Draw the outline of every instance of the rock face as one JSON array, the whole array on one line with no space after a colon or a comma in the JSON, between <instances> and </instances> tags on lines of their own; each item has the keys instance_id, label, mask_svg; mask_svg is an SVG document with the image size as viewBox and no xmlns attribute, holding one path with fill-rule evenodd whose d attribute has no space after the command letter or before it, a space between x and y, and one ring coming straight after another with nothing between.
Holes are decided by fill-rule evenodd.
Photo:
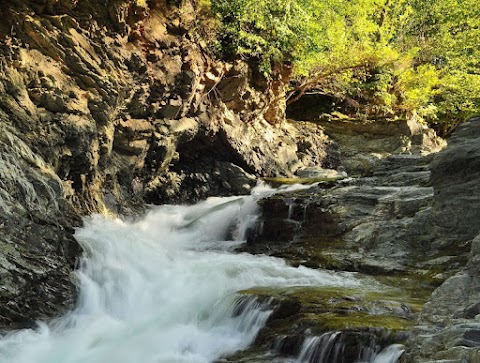
<instances>
[{"instance_id":1,"label":"rock face","mask_svg":"<svg viewBox=\"0 0 480 363\"><path fill-rule=\"evenodd\" d=\"M73 226L80 224L63 195L61 181L51 168L37 155L3 123L5 115L0 111L0 188L0 326L5 327L29 326L36 319L49 317L60 309L68 308L73 302L73 286L69 276L79 250L76 241L72 238Z\"/></svg>"},{"instance_id":2,"label":"rock face","mask_svg":"<svg viewBox=\"0 0 480 363\"><path fill-rule=\"evenodd\" d=\"M415 120L395 121L356 122L344 119L316 122L335 143L332 152L341 168L346 171L323 170L318 168L306 168L298 171L297 175L305 177L335 175L353 175L357 178L323 183L306 191L276 196L261 202L262 214L245 250L256 253L271 253L309 266L380 274L391 273L421 273L443 282L444 275L431 272L433 268L457 269L466 259L469 250L465 245L458 249L458 245L453 248L437 224L434 209L434 187L431 183L431 172L435 173L434 166L430 167L434 152L439 151L446 143Z\"/></svg>"},{"instance_id":3,"label":"rock face","mask_svg":"<svg viewBox=\"0 0 480 363\"><path fill-rule=\"evenodd\" d=\"M448 148L436 156L432 163L432 183L436 189L432 209L436 228L440 237L434 242L438 246L451 246L451 250L467 249L471 246L467 264L462 270L445 281L432 295L423 309L415 335L410 341L412 353L407 358L413 362L432 362L436 361L463 362L480 362L479 320L480 284L480 234L480 228L478 211L480 207L479 199L480 187L477 183L480 171L478 160L480 149L480 118L477 117L462 125L450 139Z\"/></svg>"},{"instance_id":4,"label":"rock face","mask_svg":"<svg viewBox=\"0 0 480 363\"><path fill-rule=\"evenodd\" d=\"M131 214L141 212L145 203L190 202L209 196L248 193L258 176L291 176L297 169L314 166L335 167L335 158L330 157L329 148L331 143L316 125L284 122L285 102L282 92L290 70L277 67L271 80L267 80L241 61L227 63L214 60L202 37L194 2L109 0L105 1L20 1L6 0L0 8L0 110L0 306L0 328L30 325L34 319L50 316L70 305L75 293L70 274L79 248L73 237L73 227L81 225L81 215L93 213Z\"/></svg>"},{"instance_id":5,"label":"rock face","mask_svg":"<svg viewBox=\"0 0 480 363\"><path fill-rule=\"evenodd\" d=\"M480 186L477 182L480 175L480 161L478 157L480 150L479 140L480 134L480 119L477 117L462 125L452 136L449 140L449 147L435 157L432 164L432 183L435 188L435 195L434 206L436 224L442 234L452 236L451 242L456 244L460 240L471 240L480 232L480 226L475 222L480 220L480 211L477 207L480 203Z\"/></svg>"}]
</instances>

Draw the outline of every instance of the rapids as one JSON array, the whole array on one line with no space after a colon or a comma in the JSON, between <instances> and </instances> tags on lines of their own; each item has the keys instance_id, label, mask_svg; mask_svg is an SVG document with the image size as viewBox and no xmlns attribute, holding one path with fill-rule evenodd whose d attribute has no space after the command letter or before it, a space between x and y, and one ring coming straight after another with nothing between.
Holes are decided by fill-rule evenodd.
<instances>
[{"instance_id":1,"label":"rapids","mask_svg":"<svg viewBox=\"0 0 480 363\"><path fill-rule=\"evenodd\" d=\"M139 221L128 221L97 216L88 217L84 227L75 233L84 250L79 266L73 277L79 288L78 304L71 312L48 323L39 322L37 328L12 332L0 338L0 363L141 363L209 362L249 346L272 311L255 300L245 301L237 292L243 289L262 286L329 286L360 287L367 283L353 274L339 273L288 266L282 259L231 252L235 247L244 242L246 231L257 216L256 200L276 191L266 187L257 187L251 195L246 197L212 198L192 206L164 206L152 207L149 213Z\"/></svg>"}]
</instances>

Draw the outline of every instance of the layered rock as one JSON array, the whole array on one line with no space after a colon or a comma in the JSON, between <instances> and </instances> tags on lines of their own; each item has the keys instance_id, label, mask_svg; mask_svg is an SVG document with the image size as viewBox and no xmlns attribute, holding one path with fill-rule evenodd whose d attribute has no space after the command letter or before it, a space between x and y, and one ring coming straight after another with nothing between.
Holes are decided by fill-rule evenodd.
<instances>
[{"instance_id":1,"label":"layered rock","mask_svg":"<svg viewBox=\"0 0 480 363\"><path fill-rule=\"evenodd\" d=\"M381 163L383 159L391 155L410 153L424 155L439 151L445 147L445 141L435 136L435 132L419 122L415 118L390 120L391 119L365 120L353 120L338 118L332 118L315 122L323 127L325 133L337 144L342 164L349 175L362 176L371 175Z\"/></svg>"},{"instance_id":2,"label":"layered rock","mask_svg":"<svg viewBox=\"0 0 480 363\"><path fill-rule=\"evenodd\" d=\"M462 125L449 140L448 148L436 156L432 163L432 182L435 192L432 208L434 225L438 236L433 243L435 248L449 248L457 254L461 251L470 250L466 267L445 281L432 295L424 307L417 326L414 337L410 340L411 352L405 360L415 362L478 362L480 358L479 319L480 292L479 288L480 276L479 264L480 260L480 238L478 234L480 229L478 211L480 207L478 196L480 192L478 182L480 169L478 163L480 148L480 118L477 117Z\"/></svg>"},{"instance_id":3,"label":"layered rock","mask_svg":"<svg viewBox=\"0 0 480 363\"><path fill-rule=\"evenodd\" d=\"M405 339L405 331L411 327L416 312L414 306L416 300L405 289L399 294L397 290L393 295L386 290L380 294L362 289L334 287L297 287L288 289L282 288L255 288L242 292L242 301L254 301L272 312L264 327L260 332L253 346L218 362L287 362L298 361L339 363L344 362L371 362L385 347Z\"/></svg>"},{"instance_id":4,"label":"layered rock","mask_svg":"<svg viewBox=\"0 0 480 363\"><path fill-rule=\"evenodd\" d=\"M397 143L403 140L407 148L385 148L383 155L366 169L354 169L365 176L322 183L306 191L276 196L261 202L262 214L257 227L250 237L248 251L274 254L314 267L333 268L339 270L360 271L379 274L390 273L419 273L435 276L430 267L458 268L461 261L466 259L467 249L463 248L463 256L449 249L449 245L436 243L442 234L435 226L432 208L434 197L434 189L430 183L430 164L433 155L423 155L434 150L429 145L440 145L441 141L428 137L428 133L411 135L410 128L404 129L402 124L364 124L348 126L342 135L353 129L363 129L363 138L375 139L382 134L390 133ZM351 142L337 135L342 129L326 131L337 141L339 162L343 165L351 165L353 154L345 154L345 150L358 150L354 157L368 156L362 148L370 148L365 143ZM414 139L429 140L414 144ZM371 134L367 132L368 125L372 126ZM439 281L446 278L440 274ZM418 124L418 130L423 130Z\"/></svg>"},{"instance_id":5,"label":"layered rock","mask_svg":"<svg viewBox=\"0 0 480 363\"><path fill-rule=\"evenodd\" d=\"M74 288L69 276L73 268L79 249L72 235L74 226L80 223L64 196L62 189L62 182L54 172L52 167L46 164L42 158L34 153L26 143L16 136L12 129L3 123L6 114L0 111L0 193L0 326L9 327L30 326L36 319L49 317L61 310L68 308L73 302Z\"/></svg>"}]
</instances>

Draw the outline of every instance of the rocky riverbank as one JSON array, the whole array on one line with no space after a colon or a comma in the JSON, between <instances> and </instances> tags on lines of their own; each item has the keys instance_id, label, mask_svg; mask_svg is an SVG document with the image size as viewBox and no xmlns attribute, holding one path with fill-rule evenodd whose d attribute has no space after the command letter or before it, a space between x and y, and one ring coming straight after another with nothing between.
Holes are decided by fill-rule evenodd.
<instances>
[{"instance_id":1,"label":"rocky riverbank","mask_svg":"<svg viewBox=\"0 0 480 363\"><path fill-rule=\"evenodd\" d=\"M410 341L411 353L406 357L412 361L425 362L480 362L479 316L478 304L480 300L479 289L479 230L480 193L478 182L480 170L479 166L480 118L476 117L461 126L449 140L449 146L435 157L431 165L432 175L431 181L435 191L432 209L436 237L430 245L436 250L451 249L453 255L460 255L466 250L467 264L462 263L459 270L453 269L448 271L451 276L434 292L424 307L417 323L415 334Z\"/></svg>"},{"instance_id":2,"label":"rocky riverbank","mask_svg":"<svg viewBox=\"0 0 480 363\"><path fill-rule=\"evenodd\" d=\"M255 185L257 176L290 176L299 168L317 165L332 167L336 162L329 150L332 144L316 125L285 122L285 102L280 87L288 77L288 69L279 69L272 80L267 80L242 61L221 62L214 59L197 32L196 11L193 3L186 1L179 5L166 1L149 2L129 1L96 2L48 1L10 1L0 8L0 53L0 275L3 283L0 292L0 327L11 328L33 324L35 319L53 316L71 305L75 292L70 276L79 248L73 237L74 227L81 225L81 217L93 213L120 215L135 215L143 211L146 203L191 202L213 195L246 194Z\"/></svg>"},{"instance_id":3,"label":"rocky riverbank","mask_svg":"<svg viewBox=\"0 0 480 363\"><path fill-rule=\"evenodd\" d=\"M477 362L480 345L478 338L478 290L477 281L478 225L477 156L480 137L480 119L474 118L459 128L444 151L426 156L419 154L394 154L376 162L374 167L365 169L364 176L318 185L304 191L279 195L266 199L261 203L262 215L243 250L255 253L264 253L285 258L293 264L344 271L357 271L373 276L383 283L399 288L412 287L427 294L438 286L421 310L409 309L416 317L416 328L406 329L403 343L407 344L407 352L402 359L406 362ZM315 328L326 334L328 330L320 315ZM376 328L389 331L388 324L379 322ZM308 309L308 300L299 304L299 311ZM297 321L305 321L306 316L297 316ZM343 327L345 332L351 331L351 327Z\"/></svg>"}]
</instances>

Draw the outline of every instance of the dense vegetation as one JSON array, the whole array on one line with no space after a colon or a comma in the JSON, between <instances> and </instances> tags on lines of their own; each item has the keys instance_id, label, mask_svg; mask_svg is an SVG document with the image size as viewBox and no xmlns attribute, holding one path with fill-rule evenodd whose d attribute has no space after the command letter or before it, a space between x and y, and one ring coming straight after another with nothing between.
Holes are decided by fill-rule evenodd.
<instances>
[{"instance_id":1,"label":"dense vegetation","mask_svg":"<svg viewBox=\"0 0 480 363\"><path fill-rule=\"evenodd\" d=\"M293 62L295 69L290 102L294 101L305 92L315 92L332 97L344 106L341 111L357 117L374 117L415 115L431 123L439 124L441 131L445 132L470 115L480 111L480 8L476 0L352 0L202 0L201 7L217 18L214 28L217 49L225 56L237 55L256 62L267 76L275 63Z\"/></svg>"}]
</instances>

